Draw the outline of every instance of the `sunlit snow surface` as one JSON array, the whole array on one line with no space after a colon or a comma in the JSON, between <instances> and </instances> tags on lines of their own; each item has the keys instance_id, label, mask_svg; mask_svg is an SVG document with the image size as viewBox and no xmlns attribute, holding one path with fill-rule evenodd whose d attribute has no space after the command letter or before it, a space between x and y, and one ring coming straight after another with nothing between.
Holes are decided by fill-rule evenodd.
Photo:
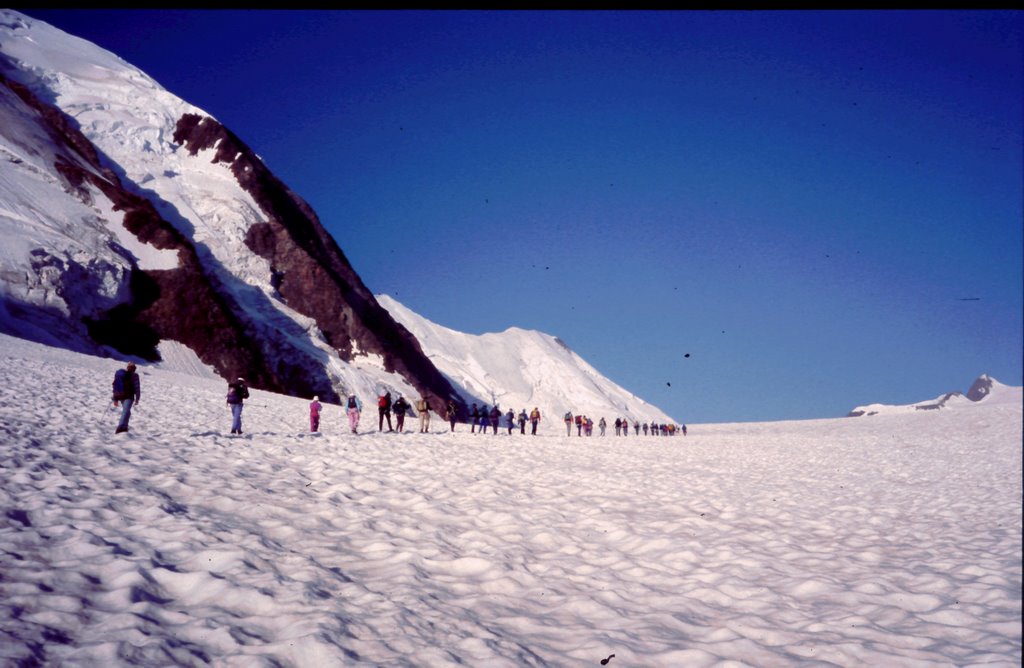
<instances>
[{"instance_id":1,"label":"sunlit snow surface","mask_svg":"<svg viewBox=\"0 0 1024 668\"><path fill-rule=\"evenodd\" d=\"M0 663L10 665L352 666L595 666L613 654L608 666L820 666L1021 665L1021 389L998 386L986 400L943 410L848 419L752 424L689 425L689 437L564 437L559 424L545 424L542 435L450 433L435 415L430 434L376 432L376 416L364 415L359 436L346 433L339 406L326 406L321 435L310 435L306 401L255 391L243 413L244 437L232 437L221 381L143 367L141 400L128 435L113 436L116 416L106 408L115 362L0 337Z\"/></svg>"}]
</instances>

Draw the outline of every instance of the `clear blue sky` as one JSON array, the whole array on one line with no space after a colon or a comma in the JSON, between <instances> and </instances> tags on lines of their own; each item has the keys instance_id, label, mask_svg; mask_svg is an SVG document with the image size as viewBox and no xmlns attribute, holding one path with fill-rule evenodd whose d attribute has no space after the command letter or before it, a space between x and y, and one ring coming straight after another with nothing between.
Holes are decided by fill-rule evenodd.
<instances>
[{"instance_id":1,"label":"clear blue sky","mask_svg":"<svg viewBox=\"0 0 1024 668\"><path fill-rule=\"evenodd\" d=\"M35 11L22 10L114 52L180 97L213 115L250 145L285 183L312 205L372 292L388 293L437 324L476 334L517 326L556 335L608 377L686 423L835 417L864 402L909 403L967 387L983 371L1012 386L1022 384L1022 215L1022 14L1018 12L858 11L593 11Z\"/></svg>"}]
</instances>

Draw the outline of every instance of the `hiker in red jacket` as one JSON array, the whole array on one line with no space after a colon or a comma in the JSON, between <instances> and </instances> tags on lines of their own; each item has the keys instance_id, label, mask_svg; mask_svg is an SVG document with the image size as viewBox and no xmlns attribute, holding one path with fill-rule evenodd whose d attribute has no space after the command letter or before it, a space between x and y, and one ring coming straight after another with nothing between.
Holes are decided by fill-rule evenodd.
<instances>
[{"instance_id":1,"label":"hiker in red jacket","mask_svg":"<svg viewBox=\"0 0 1024 668\"><path fill-rule=\"evenodd\" d=\"M391 411L392 401L391 394L388 390L384 395L379 396L378 400L379 418L379 427L378 431L383 431L383 424L386 417L388 425L388 431L390 432L394 431L392 427L391 418Z\"/></svg>"}]
</instances>

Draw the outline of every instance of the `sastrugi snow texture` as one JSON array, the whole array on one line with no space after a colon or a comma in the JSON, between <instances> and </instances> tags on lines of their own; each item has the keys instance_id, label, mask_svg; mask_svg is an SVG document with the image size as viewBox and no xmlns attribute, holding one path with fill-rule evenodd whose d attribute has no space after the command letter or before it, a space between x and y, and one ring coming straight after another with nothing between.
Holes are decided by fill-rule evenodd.
<instances>
[{"instance_id":1,"label":"sastrugi snow texture","mask_svg":"<svg viewBox=\"0 0 1024 668\"><path fill-rule=\"evenodd\" d=\"M567 437L556 423L541 435L475 434L435 418L429 433L378 433L372 407L353 436L338 405L325 404L319 434L309 433L308 401L255 390L243 410L244 436L231 436L224 382L141 366L142 394L127 434L113 435L117 414L109 409L110 380L118 363L0 335L0 662L11 665L346 666L592 666L614 653L610 666L1013 666L1021 662L1021 389L994 384L987 398L945 410L796 422L691 425L687 437ZM45 396L25 395L45 378Z\"/></svg>"}]
</instances>

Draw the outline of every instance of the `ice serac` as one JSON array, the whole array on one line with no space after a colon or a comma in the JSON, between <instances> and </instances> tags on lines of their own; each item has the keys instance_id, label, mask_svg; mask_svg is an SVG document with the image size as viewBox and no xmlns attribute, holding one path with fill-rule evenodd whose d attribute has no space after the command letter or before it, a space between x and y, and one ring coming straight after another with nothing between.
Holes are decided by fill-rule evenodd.
<instances>
[{"instance_id":1,"label":"ice serac","mask_svg":"<svg viewBox=\"0 0 1024 668\"><path fill-rule=\"evenodd\" d=\"M33 248L35 283L46 289L41 277L48 273L56 277L50 279L69 317L41 317L28 299L19 303L9 289L4 291L8 312L36 312L36 320L49 330L83 325L93 342L152 361L158 358L157 346L161 339L177 340L197 351L210 364L227 374L246 374L256 385L278 390L283 389L277 377L269 372L256 344L247 338L242 324L205 273L194 246L156 212L152 202L126 189L114 171L102 164L97 149L62 111L45 103L25 87L0 74L0 85L15 97L5 96L8 105L21 104L23 123L34 123L42 135L48 136L55 159L51 167L59 176L65 195L90 202L96 197L104 196L123 217L123 226L140 240L158 249L176 251L179 260L175 269L147 271L135 266L129 254L111 241L107 243L123 260L116 278L126 289L105 308L92 285L105 279L100 274L101 257L77 262L61 255L57 249ZM108 262L103 267L117 267L116 263Z\"/></svg>"}]
</instances>

